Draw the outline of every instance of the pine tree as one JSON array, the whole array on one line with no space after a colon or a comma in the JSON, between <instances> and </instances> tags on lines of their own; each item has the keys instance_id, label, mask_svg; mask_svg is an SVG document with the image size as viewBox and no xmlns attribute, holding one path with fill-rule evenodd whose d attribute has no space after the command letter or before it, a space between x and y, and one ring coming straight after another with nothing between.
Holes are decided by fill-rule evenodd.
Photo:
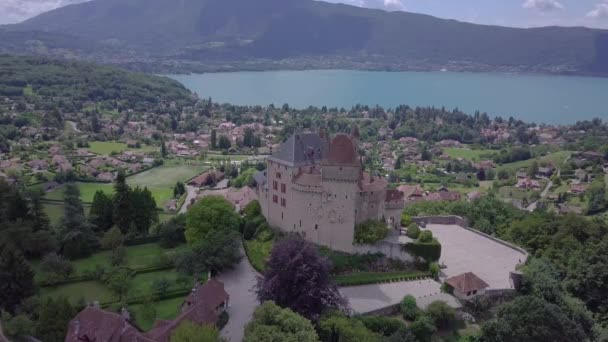
<instances>
[{"instance_id":1,"label":"pine tree","mask_svg":"<svg viewBox=\"0 0 608 342\"><path fill-rule=\"evenodd\" d=\"M69 231L80 231L85 221L84 207L80 198L80 191L77 185L73 183L68 183L65 188L64 201L64 224L65 228Z\"/></svg>"},{"instance_id":2,"label":"pine tree","mask_svg":"<svg viewBox=\"0 0 608 342\"><path fill-rule=\"evenodd\" d=\"M0 309L13 313L19 304L25 299L35 294L36 290L34 280L34 274L29 264L25 259L22 253L16 249L11 245L3 242L0 246Z\"/></svg>"},{"instance_id":3,"label":"pine tree","mask_svg":"<svg viewBox=\"0 0 608 342\"><path fill-rule=\"evenodd\" d=\"M121 230L124 234L128 232L132 221L132 207L130 197L130 189L126 182L125 172L119 169L114 187L114 206L113 221Z\"/></svg>"},{"instance_id":4,"label":"pine tree","mask_svg":"<svg viewBox=\"0 0 608 342\"><path fill-rule=\"evenodd\" d=\"M211 147L214 149L218 148L217 147L217 134L216 130L212 130L211 133Z\"/></svg>"},{"instance_id":5,"label":"pine tree","mask_svg":"<svg viewBox=\"0 0 608 342\"><path fill-rule=\"evenodd\" d=\"M90 222L94 225L96 230L104 232L111 228L113 224L113 205L112 198L104 193L103 191L99 190L95 193L89 215Z\"/></svg>"},{"instance_id":6,"label":"pine tree","mask_svg":"<svg viewBox=\"0 0 608 342\"><path fill-rule=\"evenodd\" d=\"M161 140L161 155L164 159L167 155L167 152L165 142L164 140Z\"/></svg>"},{"instance_id":7,"label":"pine tree","mask_svg":"<svg viewBox=\"0 0 608 342\"><path fill-rule=\"evenodd\" d=\"M48 231L50 227L50 221L45 211L39 196L34 194L31 198L31 209L32 227L34 232L43 231Z\"/></svg>"},{"instance_id":8,"label":"pine tree","mask_svg":"<svg viewBox=\"0 0 608 342\"><path fill-rule=\"evenodd\" d=\"M40 306L39 317L36 327L36 337L44 341L55 342L59 342L64 341L69 322L76 313L76 311L69 302L66 297L60 297L55 299L50 298Z\"/></svg>"}]
</instances>

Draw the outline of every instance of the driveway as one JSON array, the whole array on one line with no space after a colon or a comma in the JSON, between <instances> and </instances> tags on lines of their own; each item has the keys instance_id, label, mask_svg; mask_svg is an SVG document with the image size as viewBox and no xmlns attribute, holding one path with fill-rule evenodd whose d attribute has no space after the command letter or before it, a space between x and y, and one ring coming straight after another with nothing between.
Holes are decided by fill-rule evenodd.
<instances>
[{"instance_id":1,"label":"driveway","mask_svg":"<svg viewBox=\"0 0 608 342\"><path fill-rule=\"evenodd\" d=\"M247 258L242 250L243 257L240 263L233 270L224 273L218 276L218 280L224 283L226 292L230 295L228 311L230 317L226 326L221 330L221 336L231 342L240 342L243 338L245 325L251 320L253 312L258 305L257 297L253 291L256 281L255 277L256 272L251 266Z\"/></svg>"},{"instance_id":2,"label":"driveway","mask_svg":"<svg viewBox=\"0 0 608 342\"><path fill-rule=\"evenodd\" d=\"M196 199L197 195L198 188L188 185L186 185L186 188L187 196L182 206L179 211L179 214L185 214L190 206L190 202L194 199Z\"/></svg>"},{"instance_id":3,"label":"driveway","mask_svg":"<svg viewBox=\"0 0 608 342\"><path fill-rule=\"evenodd\" d=\"M525 254L475 232L468 230L456 225L446 225L428 224L427 227L439 241L442 246L442 251L439 264L445 264L448 268L441 270L448 278L467 272L472 272L488 283L491 289L513 289L510 279L510 273L516 269L516 265L525 261Z\"/></svg>"},{"instance_id":4,"label":"driveway","mask_svg":"<svg viewBox=\"0 0 608 342\"><path fill-rule=\"evenodd\" d=\"M364 314L398 304L402 301L403 297L407 295L412 295L417 299L417 303L420 308L424 308L434 301L439 300L445 301L449 305L455 308L459 308L460 304L453 296L441 292L441 285L437 282L431 279L426 279L422 280L410 281L347 287L340 288L340 292L348 299L351 309L357 314Z\"/></svg>"}]
</instances>

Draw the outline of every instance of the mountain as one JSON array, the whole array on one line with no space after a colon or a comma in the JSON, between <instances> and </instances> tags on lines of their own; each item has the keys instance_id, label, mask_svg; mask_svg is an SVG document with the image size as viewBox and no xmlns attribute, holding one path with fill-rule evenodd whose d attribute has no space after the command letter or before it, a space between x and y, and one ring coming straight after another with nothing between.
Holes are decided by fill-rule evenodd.
<instances>
[{"instance_id":1,"label":"mountain","mask_svg":"<svg viewBox=\"0 0 608 342\"><path fill-rule=\"evenodd\" d=\"M407 69L447 67L451 69L479 70L532 71L589 74L608 74L608 31L584 28L551 27L526 29L479 25L437 18L426 15L403 12L389 12L310 0L95 0L85 3L63 7L43 14L19 24L6 26L0 30L0 51L87 55L104 55L113 60L137 59L144 64L146 58L174 63L216 63L297 60L320 64L356 63L361 66Z\"/></svg>"}]
</instances>

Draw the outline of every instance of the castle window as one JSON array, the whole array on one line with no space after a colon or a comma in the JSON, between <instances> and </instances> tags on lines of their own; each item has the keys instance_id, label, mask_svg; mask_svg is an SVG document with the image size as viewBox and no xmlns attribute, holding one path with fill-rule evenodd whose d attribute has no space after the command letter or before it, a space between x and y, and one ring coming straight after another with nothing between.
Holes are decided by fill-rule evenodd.
<instances>
[{"instance_id":1,"label":"castle window","mask_svg":"<svg viewBox=\"0 0 608 342\"><path fill-rule=\"evenodd\" d=\"M299 220L299 226L302 227L302 222L303 221Z\"/></svg>"},{"instance_id":2,"label":"castle window","mask_svg":"<svg viewBox=\"0 0 608 342\"><path fill-rule=\"evenodd\" d=\"M273 195L273 203L278 203L278 196L277 195Z\"/></svg>"},{"instance_id":3,"label":"castle window","mask_svg":"<svg viewBox=\"0 0 608 342\"><path fill-rule=\"evenodd\" d=\"M281 173L279 172L276 173L276 178L281 179Z\"/></svg>"},{"instance_id":4,"label":"castle window","mask_svg":"<svg viewBox=\"0 0 608 342\"><path fill-rule=\"evenodd\" d=\"M286 193L286 184L281 184L281 191L282 193Z\"/></svg>"},{"instance_id":5,"label":"castle window","mask_svg":"<svg viewBox=\"0 0 608 342\"><path fill-rule=\"evenodd\" d=\"M273 181L273 188L274 190L278 190L278 183L277 181Z\"/></svg>"},{"instance_id":6,"label":"castle window","mask_svg":"<svg viewBox=\"0 0 608 342\"><path fill-rule=\"evenodd\" d=\"M282 207L286 207L286 199L282 198L281 199L281 205Z\"/></svg>"},{"instance_id":7,"label":"castle window","mask_svg":"<svg viewBox=\"0 0 608 342\"><path fill-rule=\"evenodd\" d=\"M355 208L355 214L359 213L358 212L357 208L356 210Z\"/></svg>"},{"instance_id":8,"label":"castle window","mask_svg":"<svg viewBox=\"0 0 608 342\"><path fill-rule=\"evenodd\" d=\"M315 230L318 230L318 224L315 224Z\"/></svg>"},{"instance_id":9,"label":"castle window","mask_svg":"<svg viewBox=\"0 0 608 342\"><path fill-rule=\"evenodd\" d=\"M282 211L281 215L282 221L284 218L284 214Z\"/></svg>"}]
</instances>

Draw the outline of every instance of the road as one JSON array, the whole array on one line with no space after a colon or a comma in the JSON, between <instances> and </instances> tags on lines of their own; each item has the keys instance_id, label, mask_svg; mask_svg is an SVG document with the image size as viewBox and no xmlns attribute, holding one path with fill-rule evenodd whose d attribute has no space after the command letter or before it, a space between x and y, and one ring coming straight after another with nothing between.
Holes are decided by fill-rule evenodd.
<instances>
[{"instance_id":1,"label":"road","mask_svg":"<svg viewBox=\"0 0 608 342\"><path fill-rule=\"evenodd\" d=\"M231 342L239 342L243 340L245 326L251 319L254 311L258 304L257 298L253 290L256 283L256 272L249 263L247 258L242 250L243 257L240 263L233 270L224 273L218 276L218 280L224 283L226 292L230 295L228 310L229 320L226 326L222 329L221 333L222 337Z\"/></svg>"},{"instance_id":2,"label":"road","mask_svg":"<svg viewBox=\"0 0 608 342\"><path fill-rule=\"evenodd\" d=\"M197 192L198 188L188 185L186 185L186 189L187 195L186 199L183 204L179 211L179 214L185 214L190 206L190 202L197 197Z\"/></svg>"},{"instance_id":3,"label":"road","mask_svg":"<svg viewBox=\"0 0 608 342\"><path fill-rule=\"evenodd\" d=\"M540 195L540 199L532 203L526 207L526 211L532 212L537 209L539 200L545 198L548 194L548 193L553 186L553 181L549 180L548 178L549 181L544 189L541 193ZM557 177L561 177L561 170L557 168Z\"/></svg>"}]
</instances>

